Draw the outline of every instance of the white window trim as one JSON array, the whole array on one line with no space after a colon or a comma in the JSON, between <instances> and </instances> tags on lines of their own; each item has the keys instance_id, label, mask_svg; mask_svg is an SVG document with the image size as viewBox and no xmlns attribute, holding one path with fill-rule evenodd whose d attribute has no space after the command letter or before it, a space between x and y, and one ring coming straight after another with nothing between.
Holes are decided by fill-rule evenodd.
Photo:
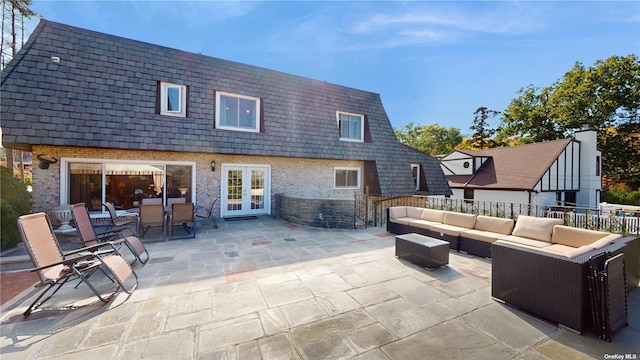
<instances>
[{"instance_id":1,"label":"white window trim","mask_svg":"<svg viewBox=\"0 0 640 360\"><path fill-rule=\"evenodd\" d=\"M334 189L338 190L353 189L360 189L361 185L361 176L362 172L361 168L357 167L337 167L335 168L334 169ZM336 182L336 178L337 172L340 170L353 171L357 171L357 184L355 187L351 186L337 186Z\"/></svg>"},{"instance_id":2,"label":"white window trim","mask_svg":"<svg viewBox=\"0 0 640 360\"><path fill-rule=\"evenodd\" d=\"M60 205L68 204L70 195L68 191L69 181L68 164L71 163L102 163L102 183L106 183L106 165L110 163L123 164L159 165L164 165L166 170L166 165L183 165L192 167L192 177L190 186L192 199L196 199L196 178L197 180L196 166L196 162L174 161L146 161L124 160L113 159L93 158L69 158L60 158L60 186L59 193ZM101 199L105 199L105 190L104 187L101 191ZM101 211L105 212L104 207Z\"/></svg>"},{"instance_id":3,"label":"white window trim","mask_svg":"<svg viewBox=\"0 0 640 360\"><path fill-rule=\"evenodd\" d=\"M420 167L421 168L420 164L411 164L411 170L413 173L413 169L416 168L416 184L416 191L419 191L420 189L421 175Z\"/></svg>"},{"instance_id":4,"label":"white window trim","mask_svg":"<svg viewBox=\"0 0 640 360\"><path fill-rule=\"evenodd\" d=\"M261 106L261 99L256 97L241 95L232 93L216 91L216 95L215 118L215 127L218 129L223 129L236 131L253 132L260 132ZM243 99L254 100L256 103L256 111L255 118L256 128L249 128L232 126L222 125L220 123L220 96L226 96L239 98Z\"/></svg>"},{"instance_id":5,"label":"white window trim","mask_svg":"<svg viewBox=\"0 0 640 360\"><path fill-rule=\"evenodd\" d=\"M161 88L160 95L161 99L160 104L160 114L165 115L179 117L186 117L186 110L187 106L186 101L186 86L182 85L164 82L161 82ZM180 111L171 111L167 110L168 105L167 100L167 92L168 88L178 88L180 92L180 105L179 103Z\"/></svg>"},{"instance_id":6,"label":"white window trim","mask_svg":"<svg viewBox=\"0 0 640 360\"><path fill-rule=\"evenodd\" d=\"M341 111L337 111L336 113L337 125L339 130L340 128L340 115L344 114L345 115L355 116L360 117L361 121L360 122L360 130L361 138L359 139L347 138L343 138L340 133L340 141L360 142L360 143L364 142L364 115L362 114L352 113Z\"/></svg>"}]
</instances>

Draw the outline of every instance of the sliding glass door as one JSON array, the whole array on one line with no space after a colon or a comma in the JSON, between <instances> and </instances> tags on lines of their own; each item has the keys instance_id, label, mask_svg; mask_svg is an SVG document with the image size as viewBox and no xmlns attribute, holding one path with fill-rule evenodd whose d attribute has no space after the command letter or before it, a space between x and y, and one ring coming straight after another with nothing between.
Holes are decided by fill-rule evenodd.
<instances>
[{"instance_id":1,"label":"sliding glass door","mask_svg":"<svg viewBox=\"0 0 640 360\"><path fill-rule=\"evenodd\" d=\"M117 209L128 209L137 207L147 198L161 198L166 205L166 198L185 198L185 202L193 202L195 179L194 174L196 165L192 164L121 162L114 161L104 162L71 159L66 161L67 166L63 168L66 172L62 186L61 196L71 204L83 202L92 210L96 211L101 210L102 203L107 202L113 203Z\"/></svg>"}]
</instances>

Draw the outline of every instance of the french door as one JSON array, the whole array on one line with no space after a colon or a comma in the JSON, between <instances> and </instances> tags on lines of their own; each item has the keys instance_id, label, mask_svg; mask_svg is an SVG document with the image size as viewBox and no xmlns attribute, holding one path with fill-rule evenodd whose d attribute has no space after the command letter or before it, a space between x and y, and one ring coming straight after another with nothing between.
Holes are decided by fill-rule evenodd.
<instances>
[{"instance_id":1,"label":"french door","mask_svg":"<svg viewBox=\"0 0 640 360\"><path fill-rule=\"evenodd\" d=\"M222 217L270 214L270 166L260 165L228 165L222 164Z\"/></svg>"}]
</instances>

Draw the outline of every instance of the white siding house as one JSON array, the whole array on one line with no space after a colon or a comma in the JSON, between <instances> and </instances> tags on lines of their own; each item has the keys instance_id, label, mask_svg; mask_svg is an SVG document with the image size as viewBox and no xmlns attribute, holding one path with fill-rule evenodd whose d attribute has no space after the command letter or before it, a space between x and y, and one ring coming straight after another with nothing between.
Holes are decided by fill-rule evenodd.
<instances>
[{"instance_id":1,"label":"white siding house","mask_svg":"<svg viewBox=\"0 0 640 360\"><path fill-rule=\"evenodd\" d=\"M601 152L596 148L597 132L589 129L577 131L574 138L510 147L497 148L482 150L457 150L441 158L440 163L453 193L453 198L478 201L519 203L537 206L571 206L597 208L600 199L601 183Z\"/></svg>"}]
</instances>

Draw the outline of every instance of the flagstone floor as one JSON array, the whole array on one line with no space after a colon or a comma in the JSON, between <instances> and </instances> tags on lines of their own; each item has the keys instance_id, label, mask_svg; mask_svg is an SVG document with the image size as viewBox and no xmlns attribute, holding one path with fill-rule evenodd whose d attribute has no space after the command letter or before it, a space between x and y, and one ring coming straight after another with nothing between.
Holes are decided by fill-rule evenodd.
<instances>
[{"instance_id":1,"label":"flagstone floor","mask_svg":"<svg viewBox=\"0 0 640 360\"><path fill-rule=\"evenodd\" d=\"M218 230L203 224L195 239L145 243L152 257L146 265L134 264L140 285L131 296L119 291L109 303L96 302L86 285L64 287L48 304L52 309L38 310L25 319L22 314L36 290L30 287L2 304L0 335L0 358L7 359L340 359L613 359L615 355L632 359L640 356L640 294L637 289L629 293L629 326L615 334L611 343L600 340L591 334L577 335L497 302L490 297L491 264L489 260L452 252L449 267L429 271L394 257L394 236L379 228L360 230L324 230L296 226L273 217L260 217L255 220L220 222ZM111 283L97 278L103 288ZM122 249L128 260L134 258Z\"/></svg>"}]
</instances>

